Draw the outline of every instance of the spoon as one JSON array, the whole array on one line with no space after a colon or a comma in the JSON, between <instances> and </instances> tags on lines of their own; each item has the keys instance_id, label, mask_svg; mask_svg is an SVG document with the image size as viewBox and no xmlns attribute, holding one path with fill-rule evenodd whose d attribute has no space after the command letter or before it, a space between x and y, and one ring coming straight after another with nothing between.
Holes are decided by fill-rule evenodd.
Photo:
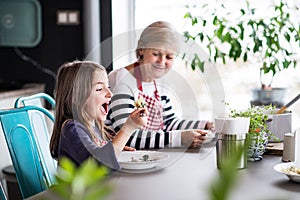
<instances>
[{"instance_id":1,"label":"spoon","mask_svg":"<svg viewBox=\"0 0 300 200\"><path fill-rule=\"evenodd\" d=\"M300 94L297 95L297 96L288 103L279 109L276 113L277 114L281 114L289 107L294 103L300 98Z\"/></svg>"}]
</instances>

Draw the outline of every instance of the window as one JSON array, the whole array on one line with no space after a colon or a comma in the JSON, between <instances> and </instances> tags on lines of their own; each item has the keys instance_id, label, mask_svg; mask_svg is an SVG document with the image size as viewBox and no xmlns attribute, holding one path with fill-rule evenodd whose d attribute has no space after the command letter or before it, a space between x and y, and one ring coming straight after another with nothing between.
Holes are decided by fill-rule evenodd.
<instances>
[{"instance_id":1,"label":"window","mask_svg":"<svg viewBox=\"0 0 300 200\"><path fill-rule=\"evenodd\" d=\"M187 10L185 5L194 3L196 1L188 0L184 1L180 0L154 0L150 1L144 0L140 0L136 1L131 1L130 9L130 13L126 16L130 23L130 27L125 31L136 29L142 29L151 23L158 20L163 20L171 22L176 27L178 31L182 31L188 28L189 24L183 17ZM225 95L225 101L229 103L232 108L239 109L244 109L250 106L251 94L251 89L253 88L260 87L259 74L258 67L250 64L240 63L235 63L235 64L223 66L218 64L217 68L223 83ZM209 91L209 86L200 72L193 71L182 62L181 59L177 59L177 61L173 68L176 74L185 78L197 101L197 108L203 113L207 113L210 118L212 115L211 111L213 108L211 94L215 91ZM273 85L273 87L287 87L288 91L285 102L287 102L298 94L300 90L300 77L299 79L300 66L296 69L289 69L284 71L277 75L276 80ZM134 60L134 49L136 45L136 38L133 38L129 41L132 42L128 54L127 62L117 65L121 67ZM181 96L185 97L188 96L181 91L186 91L186 88L177 89L173 91ZM292 109L294 113L300 113L300 103L293 105ZM119 24L123 24L122 20L117 23L115 30L117 32ZM179 109L184 113L183 103ZM172 77L179 77L177 76L171 76L171 82L176 83L176 80L172 80ZM182 114L189 116L191 111ZM118 13L116 11L113 16ZM184 105L190 105L188 101L188 103ZM132 14L134 10L134 16Z\"/></svg>"}]
</instances>

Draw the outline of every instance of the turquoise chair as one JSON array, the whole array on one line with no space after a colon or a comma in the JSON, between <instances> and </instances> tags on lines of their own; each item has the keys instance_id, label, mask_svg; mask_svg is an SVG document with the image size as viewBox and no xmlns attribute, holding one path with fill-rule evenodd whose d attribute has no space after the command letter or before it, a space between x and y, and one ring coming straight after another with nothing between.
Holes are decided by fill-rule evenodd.
<instances>
[{"instance_id":1,"label":"turquoise chair","mask_svg":"<svg viewBox=\"0 0 300 200\"><path fill-rule=\"evenodd\" d=\"M4 190L1 182L0 183L0 200L7 200L7 198Z\"/></svg>"},{"instance_id":2,"label":"turquoise chair","mask_svg":"<svg viewBox=\"0 0 300 200\"><path fill-rule=\"evenodd\" d=\"M15 171L16 175L23 198L27 198L38 193L47 189L56 183L51 178L52 174L49 174L49 170L47 168L47 164L43 155L38 149L38 142L36 137L33 132L34 128L33 123L35 122L31 122L31 116L30 112L33 111L42 113L48 117L53 121L55 117L48 110L42 107L34 106L25 106L23 107L0 111L0 118L2 127L10 154ZM49 144L43 148L49 149Z\"/></svg>"},{"instance_id":3,"label":"turquoise chair","mask_svg":"<svg viewBox=\"0 0 300 200\"><path fill-rule=\"evenodd\" d=\"M27 96L23 96L18 98L15 102L14 108L15 107L16 108L21 106L21 105L25 106L29 105L33 105L41 107L44 107L42 103L42 100L46 100L52 107L53 109L55 106L55 100L49 95L45 93L38 93L33 95Z\"/></svg>"},{"instance_id":4,"label":"turquoise chair","mask_svg":"<svg viewBox=\"0 0 300 200\"><path fill-rule=\"evenodd\" d=\"M50 180L50 184L52 185L56 184L55 177L52 175L56 173L57 165L57 161L51 157L49 146L50 142L50 132L48 124L44 114L38 111L34 110L28 110L33 133L37 139L36 141L38 150L47 166L46 176L48 176L47 180ZM15 102L14 108L17 108L21 106L28 106L32 105L40 107L44 107L45 100L51 105L52 109L55 108L55 100L49 95L45 93L38 93L33 95L19 97Z\"/></svg>"}]
</instances>

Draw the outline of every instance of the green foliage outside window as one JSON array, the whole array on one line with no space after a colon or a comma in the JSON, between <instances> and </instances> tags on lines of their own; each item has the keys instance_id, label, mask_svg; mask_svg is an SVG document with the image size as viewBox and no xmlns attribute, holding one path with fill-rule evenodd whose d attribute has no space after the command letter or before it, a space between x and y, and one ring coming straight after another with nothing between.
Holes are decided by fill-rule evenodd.
<instances>
[{"instance_id":1,"label":"green foliage outside window","mask_svg":"<svg viewBox=\"0 0 300 200\"><path fill-rule=\"evenodd\" d=\"M189 5L186 7L190 10L184 16L191 24L193 28L184 32L184 36L188 42L189 39L205 45L209 53L210 61L226 63L230 61L234 62L241 60L245 62L251 59L256 59L260 66L261 76L261 84L263 84L263 76L271 73L272 79L268 84L270 87L275 74L292 66L296 68L297 62L297 54L300 49L300 25L299 8L295 5L290 5L283 0L275 1L268 8L269 12L266 11L267 15L261 16L257 14L257 9L248 1L242 1L243 4L238 13L238 15L229 8L221 1L216 0L216 4L210 1L206 4ZM201 71L205 71L205 63L199 59L199 55L195 54L191 64L193 71L198 67Z\"/></svg>"}]
</instances>

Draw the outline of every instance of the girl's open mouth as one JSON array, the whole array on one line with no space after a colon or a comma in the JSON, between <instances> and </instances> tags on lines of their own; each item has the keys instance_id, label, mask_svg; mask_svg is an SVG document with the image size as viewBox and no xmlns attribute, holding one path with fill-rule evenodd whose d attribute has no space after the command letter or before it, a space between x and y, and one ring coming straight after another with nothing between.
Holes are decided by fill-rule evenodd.
<instances>
[{"instance_id":1,"label":"girl's open mouth","mask_svg":"<svg viewBox=\"0 0 300 200\"><path fill-rule=\"evenodd\" d=\"M101 110L103 114L107 115L108 113L108 103L103 103L105 104L102 104Z\"/></svg>"}]
</instances>

